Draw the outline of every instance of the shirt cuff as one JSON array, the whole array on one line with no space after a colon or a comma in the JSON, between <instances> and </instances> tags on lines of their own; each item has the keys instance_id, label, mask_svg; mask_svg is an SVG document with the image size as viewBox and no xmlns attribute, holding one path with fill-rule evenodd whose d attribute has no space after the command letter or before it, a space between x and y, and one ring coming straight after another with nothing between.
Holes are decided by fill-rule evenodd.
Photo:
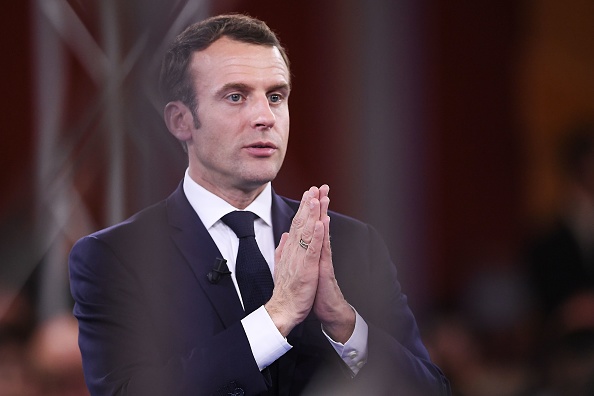
<instances>
[{"instance_id":1,"label":"shirt cuff","mask_svg":"<svg viewBox=\"0 0 594 396\"><path fill-rule=\"evenodd\" d=\"M322 326L322 331L335 350L352 372L354 377L367 362L368 348L368 325L353 307L356 315L355 327L353 333L347 342L343 344L335 341L324 331Z\"/></svg>"},{"instance_id":2,"label":"shirt cuff","mask_svg":"<svg viewBox=\"0 0 594 396\"><path fill-rule=\"evenodd\" d=\"M263 370L291 349L292 347L278 330L264 306L262 306L241 320L243 327L248 339L255 360L260 370Z\"/></svg>"}]
</instances>

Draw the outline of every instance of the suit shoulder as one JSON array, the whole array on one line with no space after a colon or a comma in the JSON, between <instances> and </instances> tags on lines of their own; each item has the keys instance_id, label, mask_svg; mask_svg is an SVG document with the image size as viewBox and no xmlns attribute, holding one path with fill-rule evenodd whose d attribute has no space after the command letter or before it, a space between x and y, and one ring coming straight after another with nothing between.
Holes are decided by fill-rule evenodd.
<instances>
[{"instance_id":1,"label":"suit shoulder","mask_svg":"<svg viewBox=\"0 0 594 396\"><path fill-rule=\"evenodd\" d=\"M167 224L166 201L162 201L136 213L127 219L121 222L90 234L88 237L106 241L130 240L130 238L136 237L145 239L157 233L164 228L163 224Z\"/></svg>"}]
</instances>

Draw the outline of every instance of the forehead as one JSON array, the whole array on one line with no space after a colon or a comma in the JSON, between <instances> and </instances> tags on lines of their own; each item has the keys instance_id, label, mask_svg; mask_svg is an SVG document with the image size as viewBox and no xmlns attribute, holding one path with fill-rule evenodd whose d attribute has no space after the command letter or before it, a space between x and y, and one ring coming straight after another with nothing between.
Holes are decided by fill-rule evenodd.
<instances>
[{"instance_id":1,"label":"forehead","mask_svg":"<svg viewBox=\"0 0 594 396\"><path fill-rule=\"evenodd\" d=\"M190 66L191 72L198 86L224 84L232 82L266 81L277 85L290 83L290 74L287 66L278 48L274 46L261 45L245 43L230 39L223 36L204 50L196 52L192 55Z\"/></svg>"}]
</instances>

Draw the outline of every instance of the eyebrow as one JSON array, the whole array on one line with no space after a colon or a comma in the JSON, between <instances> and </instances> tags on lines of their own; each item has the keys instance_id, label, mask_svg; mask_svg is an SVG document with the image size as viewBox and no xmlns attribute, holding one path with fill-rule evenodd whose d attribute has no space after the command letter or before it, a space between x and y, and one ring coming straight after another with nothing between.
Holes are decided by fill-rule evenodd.
<instances>
[{"instance_id":1,"label":"eyebrow","mask_svg":"<svg viewBox=\"0 0 594 396\"><path fill-rule=\"evenodd\" d=\"M249 85L242 83L228 83L216 91L217 96L223 95L226 92L234 90L245 92L252 90L252 89ZM281 84L274 85L267 89L267 92L276 91L282 90L290 92L291 88L290 84L286 83L279 83Z\"/></svg>"}]
</instances>

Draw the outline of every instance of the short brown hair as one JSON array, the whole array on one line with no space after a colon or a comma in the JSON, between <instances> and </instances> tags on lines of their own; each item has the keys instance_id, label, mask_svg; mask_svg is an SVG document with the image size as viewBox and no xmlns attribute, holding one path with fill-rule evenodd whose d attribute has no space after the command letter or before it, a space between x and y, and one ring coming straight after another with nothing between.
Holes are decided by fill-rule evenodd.
<instances>
[{"instance_id":1,"label":"short brown hair","mask_svg":"<svg viewBox=\"0 0 594 396\"><path fill-rule=\"evenodd\" d=\"M192 78L188 71L188 66L193 53L207 49L210 45L222 37L227 37L237 41L252 44L277 47L289 69L289 60L275 33L262 21L246 15L238 14L227 14L211 17L192 25L185 29L175 40L166 53L162 63L159 84L161 95L164 103L179 100L185 104L195 114L197 103Z\"/></svg>"}]
</instances>

